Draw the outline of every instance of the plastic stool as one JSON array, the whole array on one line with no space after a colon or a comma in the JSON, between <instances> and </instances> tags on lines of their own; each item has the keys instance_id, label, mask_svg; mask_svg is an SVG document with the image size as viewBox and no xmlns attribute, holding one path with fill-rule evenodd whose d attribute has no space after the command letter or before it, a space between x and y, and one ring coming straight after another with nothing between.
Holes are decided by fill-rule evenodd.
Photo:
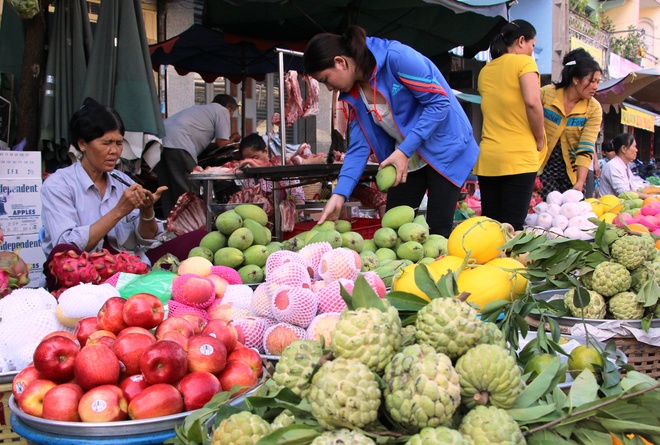
<instances>
[{"instance_id":1,"label":"plastic stool","mask_svg":"<svg viewBox=\"0 0 660 445\"><path fill-rule=\"evenodd\" d=\"M170 430L145 434L139 434L128 436L102 437L82 437L58 435L38 431L28 426L18 417L12 414L10 418L11 427L17 434L27 440L28 444L43 445L160 445L165 441L175 437L174 430Z\"/></svg>"}]
</instances>

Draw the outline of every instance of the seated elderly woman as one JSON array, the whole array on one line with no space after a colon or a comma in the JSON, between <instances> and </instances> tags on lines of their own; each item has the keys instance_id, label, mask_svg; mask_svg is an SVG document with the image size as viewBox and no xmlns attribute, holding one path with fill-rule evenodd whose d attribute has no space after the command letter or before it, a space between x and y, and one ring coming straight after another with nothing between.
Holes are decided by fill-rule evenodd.
<instances>
[{"instance_id":1,"label":"seated elderly woman","mask_svg":"<svg viewBox=\"0 0 660 445\"><path fill-rule=\"evenodd\" d=\"M155 219L154 206L164 188L160 188L154 193L133 182L130 177L114 168L121 156L124 137L124 125L120 117L113 109L106 107L88 97L81 108L75 112L70 121L70 141L81 153L80 161L54 172L43 183L41 194L43 208L42 215L44 234L42 246L47 258L45 268L49 289L55 287L53 277L49 277L47 265L56 252L68 250L93 252L106 248L112 253L126 251L139 256L146 264L150 263L147 251L161 244L164 232L162 222Z\"/></svg>"},{"instance_id":2,"label":"seated elderly woman","mask_svg":"<svg viewBox=\"0 0 660 445\"><path fill-rule=\"evenodd\" d=\"M606 163L601 172L600 179L600 188L599 195L618 195L625 192L632 191L637 193L640 198L644 199L652 195L637 191L641 179L634 175L630 167L630 163L636 159L638 151L634 135L627 133L623 133L615 137L611 142L615 155L610 161Z\"/></svg>"}]
</instances>

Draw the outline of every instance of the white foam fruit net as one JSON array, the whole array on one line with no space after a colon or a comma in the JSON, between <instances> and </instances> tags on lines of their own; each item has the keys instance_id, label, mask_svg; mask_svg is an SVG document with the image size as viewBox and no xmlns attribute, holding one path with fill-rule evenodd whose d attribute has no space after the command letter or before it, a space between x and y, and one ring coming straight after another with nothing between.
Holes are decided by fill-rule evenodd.
<instances>
[{"instance_id":1,"label":"white foam fruit net","mask_svg":"<svg viewBox=\"0 0 660 445\"><path fill-rule=\"evenodd\" d=\"M251 287L247 285L241 284L235 285L227 285L224 296L222 298L222 302L226 302L231 303L236 307L245 308L249 309L252 301L253 291Z\"/></svg>"},{"instance_id":2,"label":"white foam fruit net","mask_svg":"<svg viewBox=\"0 0 660 445\"><path fill-rule=\"evenodd\" d=\"M54 311L57 304L55 297L43 288L22 288L15 290L5 297L0 300L0 326L1 323L23 315L31 315L39 311L47 309ZM30 325L26 323L25 327Z\"/></svg>"},{"instance_id":3,"label":"white foam fruit net","mask_svg":"<svg viewBox=\"0 0 660 445\"><path fill-rule=\"evenodd\" d=\"M73 329L63 326L57 319L54 309L43 309L29 314L22 314L18 316L5 319L0 323L0 348L1 360L5 363L7 367L6 371L17 370L21 370L27 366L32 361L34 352L37 346L44 336L55 331L64 331L73 332Z\"/></svg>"},{"instance_id":4,"label":"white foam fruit net","mask_svg":"<svg viewBox=\"0 0 660 445\"><path fill-rule=\"evenodd\" d=\"M308 266L307 261L298 253L284 250L283 250L273 252L269 255L266 262L265 269L266 280L268 280L269 276L272 275L273 271L283 265L290 263L295 263L305 267L306 271Z\"/></svg>"},{"instance_id":5,"label":"white foam fruit net","mask_svg":"<svg viewBox=\"0 0 660 445\"><path fill-rule=\"evenodd\" d=\"M320 280L319 267L321 260L322 256L327 252L331 251L332 247L330 243L326 242L320 242L316 243L310 244L302 248L298 253L307 261L308 265L314 271L314 280Z\"/></svg>"},{"instance_id":6,"label":"white foam fruit net","mask_svg":"<svg viewBox=\"0 0 660 445\"><path fill-rule=\"evenodd\" d=\"M105 283L100 285L88 284L80 284L72 287L64 291L60 296L57 303L61 306L62 312L65 316L73 318L83 318L96 316L107 299L120 296L119 291L113 286Z\"/></svg>"},{"instance_id":7,"label":"white foam fruit net","mask_svg":"<svg viewBox=\"0 0 660 445\"><path fill-rule=\"evenodd\" d=\"M336 312L330 312L317 315L311 322L306 331L307 339L320 342L323 336L325 346L329 346L331 342L331 334L339 320L341 314Z\"/></svg>"},{"instance_id":8,"label":"white foam fruit net","mask_svg":"<svg viewBox=\"0 0 660 445\"><path fill-rule=\"evenodd\" d=\"M280 286L273 295L271 308L274 318L280 322L284 322L305 328L308 326L316 315L318 306L317 299L313 292L309 289L303 288L292 288L288 286Z\"/></svg>"},{"instance_id":9,"label":"white foam fruit net","mask_svg":"<svg viewBox=\"0 0 660 445\"><path fill-rule=\"evenodd\" d=\"M303 328L286 323L278 323L271 326L264 332L263 339L263 349L266 354L279 356L293 341L306 338L306 332Z\"/></svg>"},{"instance_id":10,"label":"white foam fruit net","mask_svg":"<svg viewBox=\"0 0 660 445\"><path fill-rule=\"evenodd\" d=\"M300 288L302 287L311 289L311 279L306 267L298 263L288 262L273 270L271 274L265 278L267 285L266 290L270 297L272 298L274 291L280 286L285 285L294 288Z\"/></svg>"},{"instance_id":11,"label":"white foam fruit net","mask_svg":"<svg viewBox=\"0 0 660 445\"><path fill-rule=\"evenodd\" d=\"M346 279L338 279L340 280L335 280L329 283L316 294L318 302L318 313L340 312L347 307L345 302L341 296L341 289L340 285L343 285L350 294L353 289L353 282Z\"/></svg>"},{"instance_id":12,"label":"white foam fruit net","mask_svg":"<svg viewBox=\"0 0 660 445\"><path fill-rule=\"evenodd\" d=\"M231 324L242 329L245 339L244 347L257 349L263 354L263 337L266 326L266 319L259 317L244 317L232 321Z\"/></svg>"},{"instance_id":13,"label":"white foam fruit net","mask_svg":"<svg viewBox=\"0 0 660 445\"><path fill-rule=\"evenodd\" d=\"M250 308L251 312L255 315L261 317L272 317L271 306L271 299L267 292L267 283L262 283L257 286L253 293Z\"/></svg>"},{"instance_id":14,"label":"white foam fruit net","mask_svg":"<svg viewBox=\"0 0 660 445\"><path fill-rule=\"evenodd\" d=\"M319 268L319 273L322 279L326 281L330 281L342 278L348 279L354 281L358 276L360 269L356 263L356 256L355 252L349 249L339 248L330 251L323 254Z\"/></svg>"}]
</instances>

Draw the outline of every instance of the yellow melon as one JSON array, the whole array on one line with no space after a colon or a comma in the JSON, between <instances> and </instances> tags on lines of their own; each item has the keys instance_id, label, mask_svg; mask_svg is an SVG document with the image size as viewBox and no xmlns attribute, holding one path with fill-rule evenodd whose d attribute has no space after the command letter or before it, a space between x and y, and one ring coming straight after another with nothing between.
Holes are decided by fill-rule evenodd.
<instances>
[{"instance_id":1,"label":"yellow melon","mask_svg":"<svg viewBox=\"0 0 660 445\"><path fill-rule=\"evenodd\" d=\"M414 276L415 274L415 269L419 264L412 264L405 267L398 273L394 276L392 284L392 290L406 292L413 294L425 300L430 302L430 298L416 285Z\"/></svg>"},{"instance_id":2,"label":"yellow melon","mask_svg":"<svg viewBox=\"0 0 660 445\"><path fill-rule=\"evenodd\" d=\"M602 221L604 221L609 224L612 224L617 215L613 213L607 212L608 213L604 213L598 217Z\"/></svg>"},{"instance_id":3,"label":"yellow melon","mask_svg":"<svg viewBox=\"0 0 660 445\"><path fill-rule=\"evenodd\" d=\"M453 230L448 239L448 253L453 256L464 257L469 254L478 264L483 264L497 257L503 252L499 248L504 245L506 241L506 237L505 232L500 223L490 218L484 217L473 217L462 222Z\"/></svg>"},{"instance_id":4,"label":"yellow melon","mask_svg":"<svg viewBox=\"0 0 660 445\"><path fill-rule=\"evenodd\" d=\"M437 282L443 275L447 274L450 269L453 272L457 271L465 259L457 256L447 255L441 257L437 260L427 265L430 274L433 280Z\"/></svg>"},{"instance_id":5,"label":"yellow melon","mask_svg":"<svg viewBox=\"0 0 660 445\"><path fill-rule=\"evenodd\" d=\"M605 212L617 214L621 211L623 203L621 199L616 196L612 195L605 195L599 198L600 203L602 204Z\"/></svg>"},{"instance_id":6,"label":"yellow melon","mask_svg":"<svg viewBox=\"0 0 660 445\"><path fill-rule=\"evenodd\" d=\"M500 257L502 258L497 258L486 263L486 265L498 267L509 273L509 276L514 285L513 290L516 295L525 294L527 286L528 279L522 275L526 271L526 267L519 261L513 258L507 257Z\"/></svg>"},{"instance_id":7,"label":"yellow melon","mask_svg":"<svg viewBox=\"0 0 660 445\"><path fill-rule=\"evenodd\" d=\"M480 309L484 308L488 304L494 301L501 300L511 300L513 295L513 282L510 278L510 274L499 267L487 265L482 265L461 271L458 277L457 281L459 292L469 292L470 294L466 301L475 305Z\"/></svg>"}]
</instances>

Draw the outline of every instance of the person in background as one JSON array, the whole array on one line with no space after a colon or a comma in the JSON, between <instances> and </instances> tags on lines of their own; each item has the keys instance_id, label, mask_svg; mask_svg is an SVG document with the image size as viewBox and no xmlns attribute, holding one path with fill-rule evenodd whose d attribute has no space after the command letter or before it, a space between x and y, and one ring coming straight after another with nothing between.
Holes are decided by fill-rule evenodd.
<instances>
[{"instance_id":1,"label":"person in background","mask_svg":"<svg viewBox=\"0 0 660 445\"><path fill-rule=\"evenodd\" d=\"M607 162L616 156L615 150L611 143L603 143L601 149L602 157L598 159L598 170L599 174L597 177L595 174L594 187L594 193L595 197L600 196L600 178L602 174L603 169Z\"/></svg>"},{"instance_id":2,"label":"person in background","mask_svg":"<svg viewBox=\"0 0 660 445\"><path fill-rule=\"evenodd\" d=\"M471 124L446 81L434 63L414 49L399 42L366 36L365 29L351 25L343 35L324 33L311 38L304 52L303 63L306 72L330 90L340 92L339 98L349 121L349 142L337 184L320 217L319 224L338 217L345 201L349 198L365 169L369 156L373 152L382 168L388 165L396 166L396 178L393 187L388 190L387 209L406 204L417 209L428 189L427 221L430 227L430 232L448 236L452 229L454 214L462 185L473 167L480 149L473 136Z\"/></svg>"},{"instance_id":3,"label":"person in background","mask_svg":"<svg viewBox=\"0 0 660 445\"><path fill-rule=\"evenodd\" d=\"M482 99L481 107L483 115L482 137L479 157L473 171L478 177L481 194L482 214L503 223L509 223L517 230L522 230L529 207L540 162L545 147L545 132L543 122L543 108L540 97L540 78L537 65L533 57L533 52L536 40L536 29L525 20L515 20L503 27L501 32L494 37L490 45L491 61L481 70L478 80L478 89Z\"/></svg>"},{"instance_id":4,"label":"person in background","mask_svg":"<svg viewBox=\"0 0 660 445\"><path fill-rule=\"evenodd\" d=\"M164 121L166 135L163 139L163 148L160 161L154 168L158 181L159 186L168 186L167 190L163 193L161 202L163 217L167 217L179 197L186 192L195 190L194 185L188 180L188 176L198 162L198 156L211 144L223 147L230 143L240 141L240 136L237 132L231 133L231 118L238 107L236 100L227 94L220 94L215 96L212 103L204 105L198 105L187 108L171 116Z\"/></svg>"},{"instance_id":5,"label":"person in background","mask_svg":"<svg viewBox=\"0 0 660 445\"><path fill-rule=\"evenodd\" d=\"M564 56L560 81L541 88L541 97L544 108L544 124L546 132L548 150L542 162L541 180L544 186L540 194L544 199L550 191L556 190L563 192L569 189L575 189L583 192L587 178L589 167L595 154L595 143L599 133L602 119L602 108L594 96L602 77L602 70L599 65L585 49L577 48Z\"/></svg>"},{"instance_id":6,"label":"person in background","mask_svg":"<svg viewBox=\"0 0 660 445\"><path fill-rule=\"evenodd\" d=\"M640 198L644 199L653 195L637 191L638 187L636 178L631 169L631 163L636 159L638 150L634 135L629 133L622 133L615 137L610 144L616 155L603 167L600 179L600 195L613 195L617 196L622 193L630 191L636 192Z\"/></svg>"}]
</instances>

